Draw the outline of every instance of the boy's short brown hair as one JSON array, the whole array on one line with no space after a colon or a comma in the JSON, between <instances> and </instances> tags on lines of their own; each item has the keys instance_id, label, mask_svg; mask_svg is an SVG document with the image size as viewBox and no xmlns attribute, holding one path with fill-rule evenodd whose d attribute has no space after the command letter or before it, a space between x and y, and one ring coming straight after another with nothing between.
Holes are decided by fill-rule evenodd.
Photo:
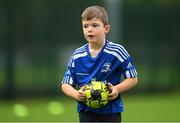
<instances>
[{"instance_id":1,"label":"boy's short brown hair","mask_svg":"<svg viewBox=\"0 0 180 123\"><path fill-rule=\"evenodd\" d=\"M93 6L87 7L83 12L81 16L81 21L86 20L90 20L94 18L96 18L100 20L105 24L103 25L108 25L108 16L106 10L102 7L95 5Z\"/></svg>"}]
</instances>

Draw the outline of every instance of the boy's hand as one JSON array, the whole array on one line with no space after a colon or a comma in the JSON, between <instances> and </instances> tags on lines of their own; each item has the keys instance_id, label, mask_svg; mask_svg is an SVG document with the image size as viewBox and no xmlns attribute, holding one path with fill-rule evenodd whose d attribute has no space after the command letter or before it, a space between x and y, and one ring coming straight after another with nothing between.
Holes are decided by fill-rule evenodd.
<instances>
[{"instance_id":1,"label":"boy's hand","mask_svg":"<svg viewBox=\"0 0 180 123\"><path fill-rule=\"evenodd\" d=\"M86 86L82 86L77 92L77 93L76 97L77 101L83 102L85 99L85 94L84 90Z\"/></svg>"},{"instance_id":2,"label":"boy's hand","mask_svg":"<svg viewBox=\"0 0 180 123\"><path fill-rule=\"evenodd\" d=\"M110 101L116 99L117 98L119 93L118 92L114 86L110 83L107 83L108 89L109 87L109 92L110 92L108 96L108 100Z\"/></svg>"}]
</instances>

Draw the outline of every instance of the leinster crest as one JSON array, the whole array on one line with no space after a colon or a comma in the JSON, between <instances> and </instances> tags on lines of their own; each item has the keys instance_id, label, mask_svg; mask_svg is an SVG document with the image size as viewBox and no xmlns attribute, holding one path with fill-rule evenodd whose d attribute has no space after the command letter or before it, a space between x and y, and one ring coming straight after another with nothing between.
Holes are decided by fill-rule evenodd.
<instances>
[{"instance_id":1,"label":"leinster crest","mask_svg":"<svg viewBox=\"0 0 180 123\"><path fill-rule=\"evenodd\" d=\"M103 65L101 71L101 72L108 73L106 72L110 71L111 65L111 63L106 63L104 64Z\"/></svg>"}]
</instances>

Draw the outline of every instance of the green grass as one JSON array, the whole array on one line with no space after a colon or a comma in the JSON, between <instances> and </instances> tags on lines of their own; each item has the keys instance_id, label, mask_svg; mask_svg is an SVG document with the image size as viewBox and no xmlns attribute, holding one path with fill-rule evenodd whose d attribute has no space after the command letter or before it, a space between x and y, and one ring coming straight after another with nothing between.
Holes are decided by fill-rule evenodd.
<instances>
[{"instance_id":1,"label":"green grass","mask_svg":"<svg viewBox=\"0 0 180 123\"><path fill-rule=\"evenodd\" d=\"M48 121L77 121L77 117L76 108L74 100L64 98L58 97L60 98L44 99L20 99L12 102L2 101L0 103L0 121L10 121L8 122L15 121L32 121L30 122L37 121L43 121L41 122ZM53 115L53 114L49 112L48 107L48 103L52 101L57 101L63 104L65 112L63 114L59 115ZM20 103L25 105L28 109L28 116L26 117L18 117L14 114L13 109L14 105L18 103Z\"/></svg>"},{"instance_id":2,"label":"green grass","mask_svg":"<svg viewBox=\"0 0 180 123\"><path fill-rule=\"evenodd\" d=\"M0 121L9 122L16 121L16 122L20 121L27 122L39 121L43 122L44 121L48 122L52 121L67 122L78 121L78 115L76 112L76 101L73 100L69 98L59 97L57 98L42 98L36 99L38 98L28 99L19 99L12 101L5 101L1 100L0 103ZM176 121L180 121L180 94L174 93L176 94L162 95L156 95L158 94L150 95L127 95L123 96L124 103L125 107L125 110L122 115L123 117L123 121L128 122L132 121L141 122L139 121L148 122L161 122L170 121L168 122ZM65 112L59 115L54 115L48 111L48 103L52 101L57 101L64 105L63 106ZM28 116L24 117L19 117L14 114L13 109L14 105L18 103L23 104L27 107L28 111Z\"/></svg>"},{"instance_id":3,"label":"green grass","mask_svg":"<svg viewBox=\"0 0 180 123\"><path fill-rule=\"evenodd\" d=\"M137 121L148 122L169 122L180 121L180 94L176 94L178 93L174 94L167 94L161 95L157 94L140 96L136 96L128 97L129 96L124 97L124 100L125 110L123 114L123 121Z\"/></svg>"}]
</instances>

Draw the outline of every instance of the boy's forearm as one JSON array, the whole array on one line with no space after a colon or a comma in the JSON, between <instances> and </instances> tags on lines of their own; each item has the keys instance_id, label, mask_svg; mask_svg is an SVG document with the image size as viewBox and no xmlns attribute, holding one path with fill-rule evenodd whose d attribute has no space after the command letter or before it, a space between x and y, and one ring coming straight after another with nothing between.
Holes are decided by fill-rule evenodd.
<instances>
[{"instance_id":1,"label":"boy's forearm","mask_svg":"<svg viewBox=\"0 0 180 123\"><path fill-rule=\"evenodd\" d=\"M77 90L72 87L71 85L67 84L62 84L61 89L62 87L62 90L66 95L75 99L76 99L76 96Z\"/></svg>"},{"instance_id":2,"label":"boy's forearm","mask_svg":"<svg viewBox=\"0 0 180 123\"><path fill-rule=\"evenodd\" d=\"M136 85L138 81L138 78L128 78L124 80L119 84L114 86L118 92L119 93L121 93L130 89Z\"/></svg>"}]
</instances>

